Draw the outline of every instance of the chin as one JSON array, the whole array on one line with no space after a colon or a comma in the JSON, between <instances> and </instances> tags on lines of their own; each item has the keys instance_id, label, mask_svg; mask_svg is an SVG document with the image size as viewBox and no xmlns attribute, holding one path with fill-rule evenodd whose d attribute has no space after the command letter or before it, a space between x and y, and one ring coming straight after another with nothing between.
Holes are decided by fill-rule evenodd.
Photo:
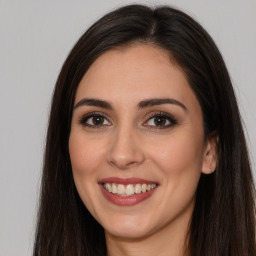
<instances>
[{"instance_id":1,"label":"chin","mask_svg":"<svg viewBox=\"0 0 256 256\"><path fill-rule=\"evenodd\" d=\"M144 217L144 221L139 219L140 218L132 217L126 217L124 218L114 218L113 222L108 221L106 225L103 224L105 231L113 236L122 238L131 239L138 239L149 235L153 233L152 229L145 220L145 218Z\"/></svg>"},{"instance_id":2,"label":"chin","mask_svg":"<svg viewBox=\"0 0 256 256\"><path fill-rule=\"evenodd\" d=\"M140 239L147 236L151 234L152 233L147 230L143 229L139 227L135 228L131 227L126 227L122 229L118 229L118 230L113 228L111 229L105 229L105 233L106 232L113 236L124 239Z\"/></svg>"}]
</instances>

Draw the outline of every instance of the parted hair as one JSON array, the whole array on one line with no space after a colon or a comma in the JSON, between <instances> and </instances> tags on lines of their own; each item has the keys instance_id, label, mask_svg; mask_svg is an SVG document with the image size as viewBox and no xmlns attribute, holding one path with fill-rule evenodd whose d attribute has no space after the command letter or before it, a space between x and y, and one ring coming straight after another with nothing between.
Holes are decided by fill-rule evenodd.
<instances>
[{"instance_id":1,"label":"parted hair","mask_svg":"<svg viewBox=\"0 0 256 256\"><path fill-rule=\"evenodd\" d=\"M78 85L85 73L95 60L105 52L116 47L127 47L133 43L150 44L168 51L171 57L183 70L188 82L199 101L203 114L204 130L205 138L215 135L218 141L217 146L218 161L216 170L210 175L201 175L196 193L195 205L188 232L186 248L190 256L256 256L255 235L255 190L242 123L235 95L227 68L219 51L212 39L200 24L182 11L166 6L152 8L141 5L128 5L108 13L91 26L81 37L71 51L64 63L56 83L51 105L45 149L41 188L40 201L33 256L106 256L106 247L104 230L89 213L80 198L76 189L73 178L68 146L74 100Z\"/></svg>"}]
</instances>

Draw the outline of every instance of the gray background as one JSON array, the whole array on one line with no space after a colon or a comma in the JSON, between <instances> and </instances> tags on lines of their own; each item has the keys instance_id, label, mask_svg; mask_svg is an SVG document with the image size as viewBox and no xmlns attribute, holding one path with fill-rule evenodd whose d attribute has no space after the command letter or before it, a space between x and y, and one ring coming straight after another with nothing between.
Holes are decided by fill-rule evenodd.
<instances>
[{"instance_id":1,"label":"gray background","mask_svg":"<svg viewBox=\"0 0 256 256\"><path fill-rule=\"evenodd\" d=\"M1 120L0 135L0 256L23 256L32 254L35 220L45 135L51 95L59 71L64 60L72 46L87 27L108 11L123 4L133 3L133 1L110 0L59 1L24 1L0 0L0 116ZM213 37L223 55L231 75L237 95L243 118L248 131L247 136L252 159L256 157L256 100L256 90L255 86L256 78L255 66L256 56L256 14L256 0L196 0L171 0L167 1L137 1L137 3L158 4L169 4L177 7L185 11L200 22ZM253 169L255 174L255 166L253 162Z\"/></svg>"}]
</instances>

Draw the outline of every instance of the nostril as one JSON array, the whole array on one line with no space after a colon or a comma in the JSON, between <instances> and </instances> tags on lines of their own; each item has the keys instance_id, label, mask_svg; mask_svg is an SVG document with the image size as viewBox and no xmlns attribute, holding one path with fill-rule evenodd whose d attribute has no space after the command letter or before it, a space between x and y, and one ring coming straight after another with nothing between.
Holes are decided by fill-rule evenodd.
<instances>
[{"instance_id":1,"label":"nostril","mask_svg":"<svg viewBox=\"0 0 256 256\"><path fill-rule=\"evenodd\" d=\"M133 161L128 162L126 161L113 161L113 160L109 162L112 166L116 166L121 169L126 169L133 166L141 164L139 162Z\"/></svg>"},{"instance_id":2,"label":"nostril","mask_svg":"<svg viewBox=\"0 0 256 256\"><path fill-rule=\"evenodd\" d=\"M117 137L113 138L112 143L107 154L107 161L113 166L115 166L121 169L125 169L130 167L133 166L141 164L144 160L144 157L143 148L139 146L138 141L138 139L132 138L134 136L128 136L129 132L126 130L122 130Z\"/></svg>"}]
</instances>

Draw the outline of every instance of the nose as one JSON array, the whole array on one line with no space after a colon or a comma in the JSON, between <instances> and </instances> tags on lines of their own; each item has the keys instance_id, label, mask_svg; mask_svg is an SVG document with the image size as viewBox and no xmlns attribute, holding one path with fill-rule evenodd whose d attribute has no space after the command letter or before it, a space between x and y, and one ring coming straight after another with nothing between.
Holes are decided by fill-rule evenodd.
<instances>
[{"instance_id":1,"label":"nose","mask_svg":"<svg viewBox=\"0 0 256 256\"><path fill-rule=\"evenodd\" d=\"M137 166L143 163L145 159L143 148L138 137L132 130L133 129L127 129L123 128L121 129L117 129L117 130L112 138L109 148L107 159L109 163L110 164L120 169L128 169L128 168Z\"/></svg>"}]
</instances>

